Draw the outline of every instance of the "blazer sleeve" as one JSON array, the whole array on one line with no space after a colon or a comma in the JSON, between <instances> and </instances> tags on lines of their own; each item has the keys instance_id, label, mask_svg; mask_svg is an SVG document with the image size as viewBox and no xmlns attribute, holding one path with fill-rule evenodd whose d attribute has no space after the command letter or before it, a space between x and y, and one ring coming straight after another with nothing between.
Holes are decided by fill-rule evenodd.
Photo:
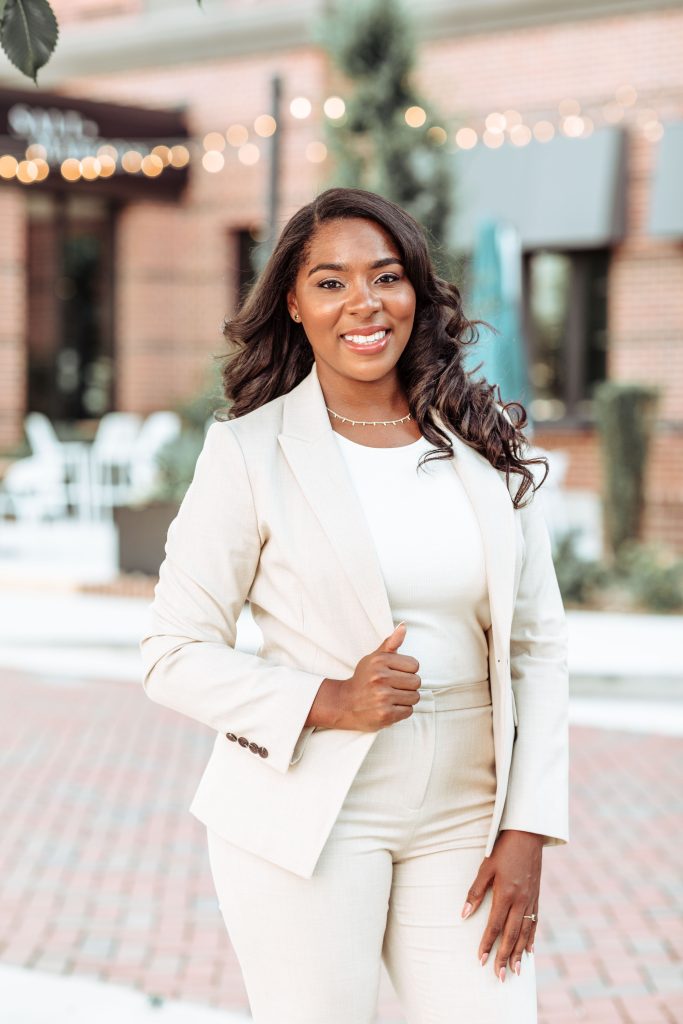
<instances>
[{"instance_id":1,"label":"blazer sleeve","mask_svg":"<svg viewBox=\"0 0 683 1024\"><path fill-rule=\"evenodd\" d=\"M219 732L243 736L268 751L265 757L244 748L246 756L255 757L263 766L284 773L300 756L313 727L303 726L324 676L271 662L255 655L235 650L236 622L247 598L259 563L261 542L251 487L241 447L229 422L211 424L196 465L193 480L168 531L165 554L140 647L144 669L143 686L148 697Z\"/></svg>"},{"instance_id":2,"label":"blazer sleeve","mask_svg":"<svg viewBox=\"0 0 683 1024\"><path fill-rule=\"evenodd\" d=\"M534 499L520 511L524 540L524 554L511 628L510 659L511 680L517 724L506 802L500 829L516 829L543 834L546 845L556 845L568 841L568 642L566 618L553 561L548 530L538 502Z\"/></svg>"}]
</instances>

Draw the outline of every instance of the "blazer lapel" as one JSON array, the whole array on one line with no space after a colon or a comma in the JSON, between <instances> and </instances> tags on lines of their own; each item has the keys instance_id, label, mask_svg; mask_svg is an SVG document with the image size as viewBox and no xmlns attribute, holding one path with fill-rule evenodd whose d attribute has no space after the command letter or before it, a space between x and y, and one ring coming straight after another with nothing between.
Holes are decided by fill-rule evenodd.
<instances>
[{"instance_id":1,"label":"blazer lapel","mask_svg":"<svg viewBox=\"0 0 683 1024\"><path fill-rule=\"evenodd\" d=\"M393 631L394 625L389 601L374 542L343 457L339 449L329 420L315 362L311 373L285 396L282 433L277 436L284 454L306 498L319 520L354 591L381 640Z\"/></svg>"},{"instance_id":2,"label":"blazer lapel","mask_svg":"<svg viewBox=\"0 0 683 1024\"><path fill-rule=\"evenodd\" d=\"M277 439L297 481L322 526L357 597L381 640L393 631L394 623L387 592L375 546L362 508L329 420L315 362L309 375L284 397L283 428ZM515 538L512 503L504 482L483 456L472 449L437 418L453 443L455 457L449 463L459 475L479 521L484 549L494 640L503 649L510 630L514 574ZM448 529L448 522L441 517L436 528Z\"/></svg>"},{"instance_id":3,"label":"blazer lapel","mask_svg":"<svg viewBox=\"0 0 683 1024\"><path fill-rule=\"evenodd\" d=\"M481 532L484 551L494 643L501 652L505 652L509 641L512 617L516 551L515 523L512 501L502 474L493 468L486 458L472 448L445 425L437 413L435 417L452 440L455 456L451 463L458 474L474 510Z\"/></svg>"}]
</instances>

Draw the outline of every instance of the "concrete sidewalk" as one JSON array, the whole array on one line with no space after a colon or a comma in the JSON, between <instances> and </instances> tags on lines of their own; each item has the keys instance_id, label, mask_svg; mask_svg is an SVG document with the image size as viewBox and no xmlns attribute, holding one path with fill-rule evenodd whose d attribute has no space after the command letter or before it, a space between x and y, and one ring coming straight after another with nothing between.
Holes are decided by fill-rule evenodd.
<instances>
[{"instance_id":1,"label":"concrete sidewalk","mask_svg":"<svg viewBox=\"0 0 683 1024\"><path fill-rule=\"evenodd\" d=\"M0 591L0 643L2 664L25 658L25 667L40 648L49 649L61 657L78 650L135 651L150 602L146 599L15 588L5 588ZM576 678L629 679L641 678L683 683L683 616L605 613L569 610L567 614L570 639L569 662L570 674ZM254 651L261 635L246 606L238 622L238 645L241 649ZM129 678L137 679L140 671L137 666Z\"/></svg>"},{"instance_id":2,"label":"concrete sidewalk","mask_svg":"<svg viewBox=\"0 0 683 1024\"><path fill-rule=\"evenodd\" d=\"M567 613L570 639L569 658L571 685L570 722L577 724L667 735L683 735L683 675L680 638L683 634L683 616L630 615L571 611ZM141 665L137 646L150 603L148 599L11 589L0 593L0 667L79 680L103 679L140 684ZM260 643L260 633L247 606L237 622L237 647L254 653Z\"/></svg>"}]
</instances>

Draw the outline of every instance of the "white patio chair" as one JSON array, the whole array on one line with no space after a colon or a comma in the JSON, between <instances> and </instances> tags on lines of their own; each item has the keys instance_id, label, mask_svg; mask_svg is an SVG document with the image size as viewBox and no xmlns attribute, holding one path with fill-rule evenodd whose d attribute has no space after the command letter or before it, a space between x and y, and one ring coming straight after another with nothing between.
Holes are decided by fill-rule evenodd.
<instances>
[{"instance_id":1,"label":"white patio chair","mask_svg":"<svg viewBox=\"0 0 683 1024\"><path fill-rule=\"evenodd\" d=\"M91 512L88 445L82 442L63 442L59 439L49 418L41 412L31 412L24 418L24 427L33 455L43 460L43 464L60 466L69 504L79 517L87 517Z\"/></svg>"},{"instance_id":2,"label":"white patio chair","mask_svg":"<svg viewBox=\"0 0 683 1024\"><path fill-rule=\"evenodd\" d=\"M58 460L35 455L14 461L7 469L0 485L0 510L3 515L11 514L19 521L37 522L42 520L64 518L68 516L69 503L62 465Z\"/></svg>"},{"instance_id":3,"label":"white patio chair","mask_svg":"<svg viewBox=\"0 0 683 1024\"><path fill-rule=\"evenodd\" d=\"M131 492L134 498L142 499L153 490L159 475L159 467L156 456L166 444L173 441L181 435L182 421L177 413L170 411L159 411L149 415L144 422L136 439L131 467Z\"/></svg>"},{"instance_id":4,"label":"white patio chair","mask_svg":"<svg viewBox=\"0 0 683 1024\"><path fill-rule=\"evenodd\" d=\"M110 515L114 505L123 505L129 500L131 487L131 466L134 456L135 446L142 424L142 417L135 413L127 412L109 412L101 418L90 452L90 478L93 504L99 515Z\"/></svg>"}]
</instances>

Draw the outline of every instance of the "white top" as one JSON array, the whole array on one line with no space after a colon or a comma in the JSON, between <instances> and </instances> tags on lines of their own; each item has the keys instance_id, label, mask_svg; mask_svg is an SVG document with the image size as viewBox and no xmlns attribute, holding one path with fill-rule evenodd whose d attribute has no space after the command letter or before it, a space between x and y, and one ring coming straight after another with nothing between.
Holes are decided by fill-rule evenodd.
<instances>
[{"instance_id":1,"label":"white top","mask_svg":"<svg viewBox=\"0 0 683 1024\"><path fill-rule=\"evenodd\" d=\"M359 444L334 431L374 540L395 624L406 621L406 638L397 652L417 657L422 687L474 682L488 678L488 657L485 631L491 624L483 544L479 526L466 492L450 459L431 460L416 472L418 459L434 446L423 437L410 444L394 448L378 448Z\"/></svg>"}]
</instances>

